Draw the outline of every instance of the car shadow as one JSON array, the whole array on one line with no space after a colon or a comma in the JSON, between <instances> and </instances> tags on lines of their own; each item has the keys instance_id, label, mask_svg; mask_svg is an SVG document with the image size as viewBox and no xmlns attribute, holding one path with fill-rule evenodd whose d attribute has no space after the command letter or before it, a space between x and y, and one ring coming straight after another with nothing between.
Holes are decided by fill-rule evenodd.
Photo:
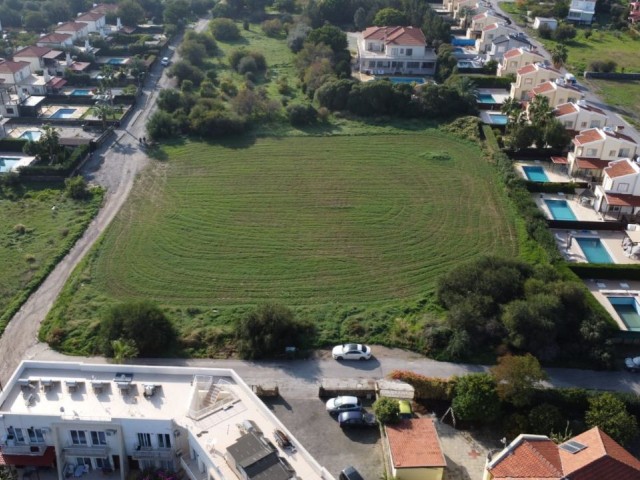
<instances>
[{"instance_id":1,"label":"car shadow","mask_svg":"<svg viewBox=\"0 0 640 480\"><path fill-rule=\"evenodd\" d=\"M365 371L369 371L374 370L380 368L381 364L380 361L375 358L373 355L369 360L335 360L340 364L345 366L352 367L357 370Z\"/></svg>"},{"instance_id":2,"label":"car shadow","mask_svg":"<svg viewBox=\"0 0 640 480\"><path fill-rule=\"evenodd\" d=\"M380 432L378 428L374 427L360 427L356 428L347 428L341 429L344 435L352 441L364 444L374 444L379 441L380 436Z\"/></svg>"}]
</instances>

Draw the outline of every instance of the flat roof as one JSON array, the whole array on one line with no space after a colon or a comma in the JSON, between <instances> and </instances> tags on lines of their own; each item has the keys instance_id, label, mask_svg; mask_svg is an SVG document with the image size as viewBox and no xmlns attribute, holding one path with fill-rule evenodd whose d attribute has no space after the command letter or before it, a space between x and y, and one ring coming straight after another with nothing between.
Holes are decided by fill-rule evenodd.
<instances>
[{"instance_id":1,"label":"flat roof","mask_svg":"<svg viewBox=\"0 0 640 480\"><path fill-rule=\"evenodd\" d=\"M240 428L248 419L254 422L267 438L272 438L275 429L285 432L297 447L296 452L287 454L286 458L298 477L307 480L332 479L328 471L320 466L286 428L253 393L233 370L183 367L158 367L139 365L98 365L70 362L45 362L23 361L0 394L0 414L7 420L12 414L57 416L62 421L78 421L107 422L131 419L173 420L177 425L195 434L190 437L206 452L216 451L223 452L245 434ZM225 392L225 406L204 414L197 398L203 398L197 393L215 383ZM236 473L216 456L210 455L208 460L224 473L225 478L236 478ZM21 383L30 382L38 393L32 402L25 403ZM155 386L155 393L151 396L143 395L147 386ZM130 381L121 382L122 374L131 374ZM93 386L97 383L102 385L101 391L96 392ZM70 389L69 384L75 382L75 388ZM48 386L46 392L43 386L46 382Z\"/></svg>"}]
</instances>

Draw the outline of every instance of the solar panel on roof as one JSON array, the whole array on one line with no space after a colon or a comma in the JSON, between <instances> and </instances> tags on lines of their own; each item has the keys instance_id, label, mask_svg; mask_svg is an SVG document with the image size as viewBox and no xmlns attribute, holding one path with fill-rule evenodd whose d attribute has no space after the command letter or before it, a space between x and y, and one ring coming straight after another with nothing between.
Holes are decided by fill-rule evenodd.
<instances>
[{"instance_id":1,"label":"solar panel on roof","mask_svg":"<svg viewBox=\"0 0 640 480\"><path fill-rule=\"evenodd\" d=\"M560 448L570 453L574 454L586 448L586 446L578 442L571 440L560 445L559 449Z\"/></svg>"}]
</instances>

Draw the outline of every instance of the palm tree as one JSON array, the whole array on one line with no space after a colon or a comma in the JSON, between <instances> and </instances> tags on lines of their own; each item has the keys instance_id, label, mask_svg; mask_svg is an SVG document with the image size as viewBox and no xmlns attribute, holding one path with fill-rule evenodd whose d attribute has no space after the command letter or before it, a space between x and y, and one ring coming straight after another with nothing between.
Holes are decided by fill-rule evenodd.
<instances>
[{"instance_id":1,"label":"palm tree","mask_svg":"<svg viewBox=\"0 0 640 480\"><path fill-rule=\"evenodd\" d=\"M552 109L551 109L548 97L540 95L535 95L528 106L527 112L529 120L534 126L544 128L554 117Z\"/></svg>"},{"instance_id":2,"label":"palm tree","mask_svg":"<svg viewBox=\"0 0 640 480\"><path fill-rule=\"evenodd\" d=\"M114 71L112 66L108 64L104 64L101 69L101 73L100 88L102 92L108 96L109 102L113 103L112 102L112 88L114 84Z\"/></svg>"},{"instance_id":3,"label":"palm tree","mask_svg":"<svg viewBox=\"0 0 640 480\"><path fill-rule=\"evenodd\" d=\"M466 28L470 26L472 16L476 13L474 9L472 7L468 6L464 6L460 8L458 17L462 19L461 26L461 27L466 29Z\"/></svg>"},{"instance_id":4,"label":"palm tree","mask_svg":"<svg viewBox=\"0 0 640 480\"><path fill-rule=\"evenodd\" d=\"M501 108L501 112L506 115L507 115L509 119L509 123L517 123L522 117L522 112L523 108L521 102L515 99L516 98L508 97L504 102Z\"/></svg>"},{"instance_id":5,"label":"palm tree","mask_svg":"<svg viewBox=\"0 0 640 480\"><path fill-rule=\"evenodd\" d=\"M43 125L42 129L43 133L38 141L43 151L49 160L49 164L55 163L57 159L57 155L60 149L60 135L57 129L51 125Z\"/></svg>"},{"instance_id":6,"label":"palm tree","mask_svg":"<svg viewBox=\"0 0 640 480\"><path fill-rule=\"evenodd\" d=\"M112 106L105 102L96 103L94 107L95 116L97 116L102 122L102 129L106 131L108 118L113 115L114 111Z\"/></svg>"},{"instance_id":7,"label":"palm tree","mask_svg":"<svg viewBox=\"0 0 640 480\"><path fill-rule=\"evenodd\" d=\"M551 59L553 64L555 68L559 69L566 63L568 56L568 50L564 44L558 44L550 51L551 55Z\"/></svg>"}]
</instances>

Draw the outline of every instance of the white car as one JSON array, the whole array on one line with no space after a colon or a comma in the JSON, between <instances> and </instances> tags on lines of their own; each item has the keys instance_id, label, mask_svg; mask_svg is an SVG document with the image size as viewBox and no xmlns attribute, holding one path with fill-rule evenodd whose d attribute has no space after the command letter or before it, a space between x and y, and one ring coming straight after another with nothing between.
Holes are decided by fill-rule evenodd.
<instances>
[{"instance_id":1,"label":"white car","mask_svg":"<svg viewBox=\"0 0 640 480\"><path fill-rule=\"evenodd\" d=\"M351 344L346 344L335 346L332 351L332 357L337 360L367 360L371 358L371 348L365 345L360 344L356 344L350 343Z\"/></svg>"},{"instance_id":2,"label":"white car","mask_svg":"<svg viewBox=\"0 0 640 480\"><path fill-rule=\"evenodd\" d=\"M160 62L162 66L168 66L170 63L170 59L167 57L163 57Z\"/></svg>"},{"instance_id":3,"label":"white car","mask_svg":"<svg viewBox=\"0 0 640 480\"><path fill-rule=\"evenodd\" d=\"M356 397L352 396L340 396L333 398L329 399L326 403L326 410L331 414L338 414L343 412L354 411L362 411L362 404L360 400Z\"/></svg>"}]
</instances>

